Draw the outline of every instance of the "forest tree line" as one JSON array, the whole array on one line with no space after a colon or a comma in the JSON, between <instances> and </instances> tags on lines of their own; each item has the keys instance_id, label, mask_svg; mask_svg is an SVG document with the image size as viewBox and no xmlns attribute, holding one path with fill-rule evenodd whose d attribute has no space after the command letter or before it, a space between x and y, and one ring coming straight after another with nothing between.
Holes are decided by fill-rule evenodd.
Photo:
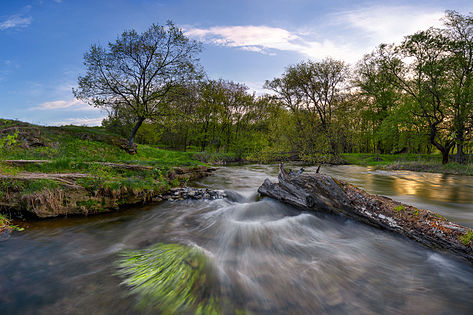
<instances>
[{"instance_id":1,"label":"forest tree line","mask_svg":"<svg viewBox=\"0 0 473 315\"><path fill-rule=\"evenodd\" d=\"M200 44L185 37L182 31L169 22L166 26L153 26L147 33L125 32L110 51L94 46L84 59L89 73L79 79L79 88L74 94L96 106L106 107L110 114L102 124L111 131L130 137L131 143L135 137L139 143L158 144L182 150L206 151L230 153L265 160L284 155L295 155L308 162L324 161L338 158L341 153L441 153L443 163L447 163L453 153L455 161L465 163L472 149L473 109L473 15L463 15L454 11L447 11L441 28L430 28L405 37L400 44L382 44L354 65L330 58L316 61L308 60L289 66L279 77L266 81L264 88L269 92L258 97L243 84L227 80L206 78L195 57L200 50ZM172 58L166 59L173 51L169 38L179 46ZM150 46L159 53L146 53ZM162 58L153 65L153 56ZM126 59L121 58L127 54L132 57ZM173 61L175 66L166 68Z\"/></svg>"}]
</instances>

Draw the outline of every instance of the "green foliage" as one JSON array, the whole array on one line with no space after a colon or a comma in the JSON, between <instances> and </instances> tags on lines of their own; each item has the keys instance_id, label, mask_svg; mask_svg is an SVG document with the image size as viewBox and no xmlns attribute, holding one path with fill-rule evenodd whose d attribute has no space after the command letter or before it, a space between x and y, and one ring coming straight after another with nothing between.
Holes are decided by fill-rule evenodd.
<instances>
[{"instance_id":1,"label":"green foliage","mask_svg":"<svg viewBox=\"0 0 473 315\"><path fill-rule=\"evenodd\" d=\"M12 146L17 143L17 140L19 132L17 130L14 134L8 135L2 138L0 138L0 148L3 148Z\"/></svg>"},{"instance_id":2,"label":"green foliage","mask_svg":"<svg viewBox=\"0 0 473 315\"><path fill-rule=\"evenodd\" d=\"M321 159L321 156L327 154L338 155L340 149L337 142L337 128L333 127L337 119L335 113L343 98L341 89L348 75L348 68L343 62L328 58L319 62L311 61L305 61L298 64L289 66L281 78L277 78L266 82L264 87L273 91L291 114L294 127L290 129L295 133L291 135L293 146L301 153L301 157L306 161L312 163Z\"/></svg>"},{"instance_id":3,"label":"green foliage","mask_svg":"<svg viewBox=\"0 0 473 315\"><path fill-rule=\"evenodd\" d=\"M145 309L172 314L178 313L193 312L197 314L219 314L221 310L216 297L212 289L213 276L216 272L211 270L210 264L204 253L199 249L176 244L164 244L160 243L143 250L123 252L118 263L119 270L118 274L124 278L123 283L131 288L131 292L139 297L138 307Z\"/></svg>"},{"instance_id":4,"label":"green foliage","mask_svg":"<svg viewBox=\"0 0 473 315\"><path fill-rule=\"evenodd\" d=\"M4 192L5 193L16 192L21 191L25 189L26 185L24 182L18 180L12 179L2 179L0 182L0 191Z\"/></svg>"},{"instance_id":5,"label":"green foliage","mask_svg":"<svg viewBox=\"0 0 473 315\"><path fill-rule=\"evenodd\" d=\"M468 230L468 231L459 237L459 238L463 245L467 246L473 242L473 230Z\"/></svg>"},{"instance_id":6,"label":"green foliage","mask_svg":"<svg viewBox=\"0 0 473 315\"><path fill-rule=\"evenodd\" d=\"M0 159L0 174L15 175L21 170L19 168L8 164L3 162Z\"/></svg>"},{"instance_id":7,"label":"green foliage","mask_svg":"<svg viewBox=\"0 0 473 315\"><path fill-rule=\"evenodd\" d=\"M401 205L397 206L396 205L395 210L396 212L400 212L406 209L405 208L405 207Z\"/></svg>"},{"instance_id":8,"label":"green foliage","mask_svg":"<svg viewBox=\"0 0 473 315\"><path fill-rule=\"evenodd\" d=\"M23 231L25 229L23 228L12 224L10 219L8 218L4 215L0 213L0 233L1 233L5 230Z\"/></svg>"},{"instance_id":9,"label":"green foliage","mask_svg":"<svg viewBox=\"0 0 473 315\"><path fill-rule=\"evenodd\" d=\"M109 42L107 47L92 45L89 50L84 56L84 63L87 68L87 74L78 78L78 89L73 91L76 97L90 103L92 106L108 108L114 115L119 115L134 126L130 131L130 145L132 145L137 131L146 119L153 119L165 115L167 111L168 98L177 83L188 81L200 76L198 69L196 56L200 51L200 44L186 37L183 32L170 21L166 25L162 26L154 24L144 32L140 34L133 30L123 32L115 42Z\"/></svg>"},{"instance_id":10,"label":"green foliage","mask_svg":"<svg viewBox=\"0 0 473 315\"><path fill-rule=\"evenodd\" d=\"M3 158L8 155L9 152L14 149L15 145L17 144L17 140L19 132L17 131L13 134L8 134L4 137L0 137L0 158Z\"/></svg>"}]
</instances>

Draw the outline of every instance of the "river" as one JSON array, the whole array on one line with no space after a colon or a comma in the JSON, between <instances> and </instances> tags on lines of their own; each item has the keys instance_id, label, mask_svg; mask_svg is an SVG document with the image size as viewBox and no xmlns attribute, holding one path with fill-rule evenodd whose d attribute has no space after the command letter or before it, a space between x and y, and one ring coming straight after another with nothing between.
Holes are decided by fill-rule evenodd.
<instances>
[{"instance_id":1,"label":"river","mask_svg":"<svg viewBox=\"0 0 473 315\"><path fill-rule=\"evenodd\" d=\"M118 274L117 262L124 250L148 248L154 244L180 244L201 250L211 266L207 286L224 305L224 313L287 314L473 314L473 266L450 256L429 250L408 239L364 225L337 215L304 212L267 198L258 200L256 190L266 177L276 179L277 165L252 165L221 168L211 176L196 182L195 186L234 191L231 200L163 202L157 205L133 208L121 212L85 218L65 218L31 222L25 231L13 233L8 240L0 242L0 314L123 314L156 313L161 309L153 301L145 300L123 283L123 275ZM406 203L438 212L453 221L473 227L473 177L395 171L391 172L356 166L322 167L322 172L345 180L372 193L381 194Z\"/></svg>"}]
</instances>

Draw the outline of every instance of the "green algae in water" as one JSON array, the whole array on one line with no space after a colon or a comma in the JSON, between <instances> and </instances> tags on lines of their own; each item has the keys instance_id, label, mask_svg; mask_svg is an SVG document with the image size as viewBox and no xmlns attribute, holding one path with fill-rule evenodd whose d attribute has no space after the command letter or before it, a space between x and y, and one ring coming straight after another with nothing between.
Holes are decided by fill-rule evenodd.
<instances>
[{"instance_id":1,"label":"green algae in water","mask_svg":"<svg viewBox=\"0 0 473 315\"><path fill-rule=\"evenodd\" d=\"M217 302L217 298L213 292L215 284L208 259L204 253L197 248L174 244L166 244L158 243L146 249L140 250L123 252L118 263L120 275L126 279L122 282L131 288L131 293L139 297L138 308L143 309L154 309L164 313L173 314L177 312L193 312L197 314L221 314L221 306Z\"/></svg>"}]
</instances>

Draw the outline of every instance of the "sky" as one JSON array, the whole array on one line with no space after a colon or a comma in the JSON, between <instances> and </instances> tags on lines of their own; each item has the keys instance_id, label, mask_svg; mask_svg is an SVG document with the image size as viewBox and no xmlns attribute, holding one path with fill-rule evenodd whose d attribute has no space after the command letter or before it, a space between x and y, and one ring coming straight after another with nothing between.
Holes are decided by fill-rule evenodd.
<instances>
[{"instance_id":1,"label":"sky","mask_svg":"<svg viewBox=\"0 0 473 315\"><path fill-rule=\"evenodd\" d=\"M318 60L330 56L353 65L365 54L370 52L381 43L399 42L405 36L432 26L440 26L445 10L455 10L463 14L473 13L473 1L386 1L349 1L333 0L329 1L291 0L223 0L219 1L181 0L0 0L0 118L15 119L43 125L99 125L107 113L74 99L71 89L77 85L77 77L84 74L83 57L93 43L104 45L116 39L121 32L132 29L142 32L154 23L163 24L170 20L183 29L186 35L203 43L200 61L209 78L231 80L245 84L258 94L264 93L263 85L265 81L280 76L287 66L309 59Z\"/></svg>"}]
</instances>

